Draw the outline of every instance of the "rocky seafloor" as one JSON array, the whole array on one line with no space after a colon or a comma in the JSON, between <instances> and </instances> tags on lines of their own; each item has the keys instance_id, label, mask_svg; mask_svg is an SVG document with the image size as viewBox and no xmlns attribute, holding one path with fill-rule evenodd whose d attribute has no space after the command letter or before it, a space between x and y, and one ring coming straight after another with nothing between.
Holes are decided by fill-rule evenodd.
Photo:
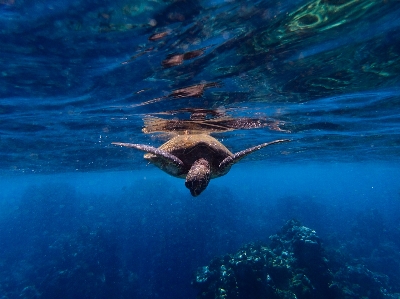
<instances>
[{"instance_id":1,"label":"rocky seafloor","mask_svg":"<svg viewBox=\"0 0 400 299\"><path fill-rule=\"evenodd\" d=\"M236 253L213 259L208 266L201 267L197 271L192 284L199 290L197 298L212 299L298 299L324 298L335 299L366 298L400 298L400 293L391 293L390 278L386 275L371 271L363 264L357 263L357 260L343 262L336 253L325 250L320 239L315 231L302 225L299 221L289 220L277 234L270 237L271 242L268 246L258 243L251 243L244 246Z\"/></svg>"},{"instance_id":2,"label":"rocky seafloor","mask_svg":"<svg viewBox=\"0 0 400 299\"><path fill-rule=\"evenodd\" d=\"M318 202L308 198L283 198L271 205L244 202L225 189L215 189L210 197L188 203L185 197L177 197L177 189L160 198L159 190L165 182L154 180L147 183L158 188L139 188L137 183L115 195L80 194L74 186L66 184L50 184L29 186L18 199L0 202L0 299L39 299L66 298L117 299L134 298L146 299L235 298L400 298L400 219L396 212L400 206L391 205L392 214L384 214L382 209L346 209L328 202ZM290 221L281 227L287 219L300 219ZM260 239L260 243L249 243Z\"/></svg>"}]
</instances>

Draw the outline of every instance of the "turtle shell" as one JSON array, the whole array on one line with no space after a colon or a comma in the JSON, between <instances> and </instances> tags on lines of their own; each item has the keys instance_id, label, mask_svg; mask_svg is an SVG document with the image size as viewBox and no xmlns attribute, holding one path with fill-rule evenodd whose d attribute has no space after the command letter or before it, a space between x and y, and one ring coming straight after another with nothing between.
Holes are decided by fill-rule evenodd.
<instances>
[{"instance_id":1,"label":"turtle shell","mask_svg":"<svg viewBox=\"0 0 400 299\"><path fill-rule=\"evenodd\" d=\"M178 171L174 165L166 160L160 157L150 153L145 154L144 157L164 171L174 176L184 178L195 161L201 158L205 159L209 162L211 169L211 178L219 177L227 173L230 167L223 169L219 169L219 164L227 157L233 155L225 146L216 139L209 135L205 134L188 134L186 135L178 135L168 141L159 147L159 149L163 150L179 158L184 164L184 169Z\"/></svg>"}]
</instances>

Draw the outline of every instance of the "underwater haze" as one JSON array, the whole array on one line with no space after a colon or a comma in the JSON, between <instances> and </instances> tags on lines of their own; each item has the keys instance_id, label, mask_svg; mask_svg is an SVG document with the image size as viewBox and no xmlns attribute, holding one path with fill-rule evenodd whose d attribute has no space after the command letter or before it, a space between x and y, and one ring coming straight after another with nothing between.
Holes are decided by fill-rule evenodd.
<instances>
[{"instance_id":1,"label":"underwater haze","mask_svg":"<svg viewBox=\"0 0 400 299\"><path fill-rule=\"evenodd\" d=\"M400 0L313 0L309 1L177 0L54 1L0 0L0 299L98 298L189 299L320 299L399 299L400 295L400 38ZM143 158L143 151L117 146L113 142L160 146L175 136L210 134L234 153L274 140L288 141L257 150L236 163L226 175L214 178L199 196L193 197L185 185L185 180L171 176ZM209 159L215 159L221 148L214 148ZM164 170L172 171L178 165L171 162Z\"/></svg>"}]
</instances>

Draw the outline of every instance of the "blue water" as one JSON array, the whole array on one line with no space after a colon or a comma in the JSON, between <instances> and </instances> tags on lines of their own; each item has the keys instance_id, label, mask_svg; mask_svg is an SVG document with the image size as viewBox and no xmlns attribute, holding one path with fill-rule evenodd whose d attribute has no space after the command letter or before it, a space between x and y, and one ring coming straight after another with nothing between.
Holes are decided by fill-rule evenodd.
<instances>
[{"instance_id":1,"label":"blue water","mask_svg":"<svg viewBox=\"0 0 400 299\"><path fill-rule=\"evenodd\" d=\"M232 253L248 242L269 242L269 236L276 233L285 222L294 218L317 232L327 250L341 256L343 263L363 265L374 273L387 276L388 294L400 294L400 228L399 224L400 194L400 2L395 0L235 1L190 0L108 1L52 1L0 0L0 248L0 298L196 298L197 291L191 284L196 269L209 264L214 257ZM188 109L208 109L233 119L250 118L264 121L267 125L252 129L242 128L211 133L233 152L276 139L288 139L292 141L262 149L241 160L227 175L214 179L199 197L192 197L181 179L171 177L143 159L141 151L113 146L111 142L129 142L159 146L170 138L170 132L141 132L148 117L189 121ZM204 89L202 94L176 96L176 90L213 81L219 85Z\"/></svg>"}]
</instances>

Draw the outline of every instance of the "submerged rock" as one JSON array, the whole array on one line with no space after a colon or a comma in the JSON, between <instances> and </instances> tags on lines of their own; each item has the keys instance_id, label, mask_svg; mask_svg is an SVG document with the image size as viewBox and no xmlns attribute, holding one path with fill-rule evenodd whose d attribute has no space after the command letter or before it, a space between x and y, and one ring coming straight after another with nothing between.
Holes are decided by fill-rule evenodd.
<instances>
[{"instance_id":1,"label":"submerged rock","mask_svg":"<svg viewBox=\"0 0 400 299\"><path fill-rule=\"evenodd\" d=\"M270 237L271 241L269 246L253 243L245 245L236 253L212 260L210 265L198 269L192 284L199 290L197 298L216 299L243 299L247 298L258 299L268 298L273 299L343 298L380 298L394 298L389 293L387 276L374 273L365 267L341 265L335 268L330 267L330 263L315 231L302 225L296 219L287 222L277 234Z\"/></svg>"}]
</instances>

